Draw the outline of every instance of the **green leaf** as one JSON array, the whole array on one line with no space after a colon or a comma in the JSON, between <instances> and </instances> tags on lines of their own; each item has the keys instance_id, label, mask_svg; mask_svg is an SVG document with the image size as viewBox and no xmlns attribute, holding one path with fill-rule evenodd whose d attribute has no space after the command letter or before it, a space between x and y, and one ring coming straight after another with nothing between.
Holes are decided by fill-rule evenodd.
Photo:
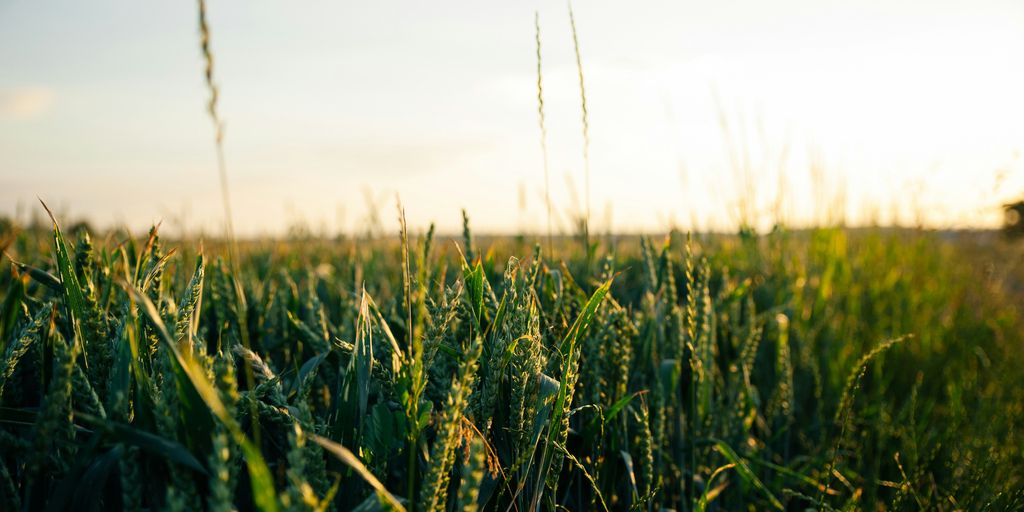
<instances>
[{"instance_id":1,"label":"green leaf","mask_svg":"<svg viewBox=\"0 0 1024 512\"><path fill-rule=\"evenodd\" d=\"M110 370L108 389L108 410L110 405L119 396L128 397L131 384L131 371L133 364L133 360L131 347L131 343L127 336L127 325L118 337L119 343L116 345L112 368Z\"/></svg>"},{"instance_id":2,"label":"green leaf","mask_svg":"<svg viewBox=\"0 0 1024 512\"><path fill-rule=\"evenodd\" d=\"M35 423L38 416L37 410L30 410L6 407L0 407L0 423L7 423L21 425L31 425Z\"/></svg>"},{"instance_id":3,"label":"green leaf","mask_svg":"<svg viewBox=\"0 0 1024 512\"><path fill-rule=\"evenodd\" d=\"M76 412L75 417L97 430L101 431L112 440L137 447L147 452L207 475L207 470L186 447L175 441L117 422L80 412Z\"/></svg>"},{"instance_id":4,"label":"green leaf","mask_svg":"<svg viewBox=\"0 0 1024 512\"><path fill-rule=\"evenodd\" d=\"M570 354L579 338L589 325L598 308L609 291L613 280L611 278L594 292L566 334L560 346L560 351L564 355Z\"/></svg>"},{"instance_id":5,"label":"green leaf","mask_svg":"<svg viewBox=\"0 0 1024 512\"><path fill-rule=\"evenodd\" d=\"M463 270L465 284L467 293L466 297L474 318L478 330L482 319L483 309L484 279L484 273L481 265L478 261L472 270L465 264Z\"/></svg>"},{"instance_id":6,"label":"green leaf","mask_svg":"<svg viewBox=\"0 0 1024 512\"><path fill-rule=\"evenodd\" d=\"M63 293L63 287L59 279L46 271L12 260L13 264L22 272L27 273L31 278L55 292L59 293Z\"/></svg>"},{"instance_id":7,"label":"green leaf","mask_svg":"<svg viewBox=\"0 0 1024 512\"><path fill-rule=\"evenodd\" d=\"M358 410L359 418L365 418L369 395L371 375L374 360L372 330L370 323L369 307L366 292L363 288L360 304L356 330L355 347L350 363L354 368L356 376L356 385L358 396Z\"/></svg>"},{"instance_id":8,"label":"green leaf","mask_svg":"<svg viewBox=\"0 0 1024 512\"><path fill-rule=\"evenodd\" d=\"M141 306L147 317L158 332L160 338L171 352L178 367L186 375L194 390L206 404L209 409L226 427L242 450L249 472L254 502L259 509L268 512L275 512L279 509L272 476L260 451L248 438L222 402L217 390L207 379L204 371L192 357L181 352L176 341L172 338L155 307L146 295L133 287L129 287L128 291Z\"/></svg>"},{"instance_id":9,"label":"green leaf","mask_svg":"<svg viewBox=\"0 0 1024 512\"><path fill-rule=\"evenodd\" d=\"M647 391L637 391L618 400L609 408L604 418L605 422L610 422L615 417L637 396Z\"/></svg>"},{"instance_id":10,"label":"green leaf","mask_svg":"<svg viewBox=\"0 0 1024 512\"><path fill-rule=\"evenodd\" d=\"M405 508L392 493L390 493L380 481L369 470L355 454L345 447L330 440L314 434L311 439L352 469L365 481L374 489L379 499L389 505L391 509L400 512L405 512Z\"/></svg>"},{"instance_id":11,"label":"green leaf","mask_svg":"<svg viewBox=\"0 0 1024 512\"><path fill-rule=\"evenodd\" d=\"M72 502L78 504L89 504L100 503L100 498L113 468L123 455L124 450L123 446L119 445L96 458L88 468L79 478L73 496Z\"/></svg>"},{"instance_id":12,"label":"green leaf","mask_svg":"<svg viewBox=\"0 0 1024 512\"><path fill-rule=\"evenodd\" d=\"M301 367L292 383L290 394L299 394L305 390L308 381L314 378L320 365L328 357L329 351L315 356L306 361Z\"/></svg>"},{"instance_id":13,"label":"green leaf","mask_svg":"<svg viewBox=\"0 0 1024 512\"><path fill-rule=\"evenodd\" d=\"M486 338L489 334L492 340L501 333L499 329L502 325L505 319L508 304L507 303L508 295L504 293L495 314L494 319L487 327L487 332L483 333Z\"/></svg>"},{"instance_id":14,"label":"green leaf","mask_svg":"<svg viewBox=\"0 0 1024 512\"><path fill-rule=\"evenodd\" d=\"M553 401L559 390L559 381L545 374L539 374L537 378L539 382L539 388L535 406L536 414L534 420L533 438L538 439L543 429L548 423L551 417L551 409Z\"/></svg>"},{"instance_id":15,"label":"green leaf","mask_svg":"<svg viewBox=\"0 0 1024 512\"><path fill-rule=\"evenodd\" d=\"M578 340L589 325L598 308L609 290L613 280L609 279L593 293L567 333L560 346L560 350L562 361L562 373L560 377L557 396L551 410L551 418L549 422L547 441L545 445L539 468L538 482L544 482L551 467L554 454L553 447L556 443L559 432L556 428L561 422L569 401L569 366L572 362ZM538 484L533 501L533 507L538 506L544 486Z\"/></svg>"},{"instance_id":16,"label":"green leaf","mask_svg":"<svg viewBox=\"0 0 1024 512\"><path fill-rule=\"evenodd\" d=\"M4 344L10 340L17 322L25 290L22 280L18 278L12 278L10 290L5 298L2 309L0 312L0 351L7 349Z\"/></svg>"},{"instance_id":17,"label":"green leaf","mask_svg":"<svg viewBox=\"0 0 1024 512\"><path fill-rule=\"evenodd\" d=\"M718 475L723 473L727 470L736 467L736 463L729 463L718 468L711 474L699 500L695 508L695 512L705 512L708 504L714 497L712 493L714 480Z\"/></svg>"},{"instance_id":18,"label":"green leaf","mask_svg":"<svg viewBox=\"0 0 1024 512\"><path fill-rule=\"evenodd\" d=\"M56 262L66 305L72 317L76 336L72 342L72 346L82 343L81 334L78 322L85 319L87 303L74 269L74 263L68 251L66 243L55 217L44 202L43 205L53 222Z\"/></svg>"},{"instance_id":19,"label":"green leaf","mask_svg":"<svg viewBox=\"0 0 1024 512\"><path fill-rule=\"evenodd\" d=\"M634 463L629 452L625 450L620 450L620 456L621 456L627 473L631 491L634 496L637 496L639 493L637 485Z\"/></svg>"},{"instance_id":20,"label":"green leaf","mask_svg":"<svg viewBox=\"0 0 1024 512\"><path fill-rule=\"evenodd\" d=\"M740 477L749 484L764 494L766 498L772 506L778 510L786 510L782 504L753 472L744 460L739 456L726 444L722 441L716 441L714 446L729 462L735 464L736 470ZM710 487L710 480L708 484Z\"/></svg>"}]
</instances>

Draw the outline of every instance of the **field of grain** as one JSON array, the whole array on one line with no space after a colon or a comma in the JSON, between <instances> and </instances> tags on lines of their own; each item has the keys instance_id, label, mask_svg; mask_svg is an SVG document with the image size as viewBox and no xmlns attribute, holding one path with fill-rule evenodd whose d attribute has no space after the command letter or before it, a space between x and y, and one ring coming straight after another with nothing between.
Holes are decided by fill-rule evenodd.
<instances>
[{"instance_id":1,"label":"field of grain","mask_svg":"<svg viewBox=\"0 0 1024 512\"><path fill-rule=\"evenodd\" d=\"M540 14L533 15L536 88L526 91L535 103L542 177L543 221L514 235L477 237L464 210L462 235L439 234L421 218L407 219L399 198L397 232L385 233L374 203L365 226L332 238L299 228L285 237L236 237L232 207L224 127L206 1L198 0L196 31L223 213L223 234L164 236L158 224L144 234L107 226L97 230L41 203L34 221L0 218L0 510L475 512L577 511L997 511L1024 510L1024 248L1018 214L1004 231L849 226L845 221L845 190L814 186L816 218L803 229L788 228L783 213L792 193L781 171L773 209L760 204L756 178L770 174L752 161L743 135L727 144L740 188L733 232L669 230L656 236L592 232L590 114L577 19L569 5L574 98L581 114L580 189L571 208L554 202ZM452 193L460 184L436 179L430 187ZM812 180L825 182L812 157ZM720 112L725 138L731 138L725 114ZM665 183L637 178L654 190Z\"/></svg>"},{"instance_id":2,"label":"field of grain","mask_svg":"<svg viewBox=\"0 0 1024 512\"><path fill-rule=\"evenodd\" d=\"M12 227L4 235L5 254L13 266L0 277L3 305L0 321L0 495L5 510L769 510L1015 510L1024 505L1024 462L1018 425L1024 419L1020 247L989 234L830 229L750 235L599 238L586 251L578 240L556 239L550 248L504 237L475 242L468 226L463 239L433 239L431 230L389 239L243 243L233 263L223 247L117 233L91 240L87 232L63 233L55 222L53 231Z\"/></svg>"}]
</instances>

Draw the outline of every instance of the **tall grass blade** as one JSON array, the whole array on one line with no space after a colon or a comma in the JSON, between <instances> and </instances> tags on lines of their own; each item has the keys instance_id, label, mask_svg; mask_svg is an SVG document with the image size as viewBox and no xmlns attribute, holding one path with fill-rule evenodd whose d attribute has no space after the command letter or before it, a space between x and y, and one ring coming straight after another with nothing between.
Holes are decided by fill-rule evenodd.
<instances>
[{"instance_id":1,"label":"tall grass blade","mask_svg":"<svg viewBox=\"0 0 1024 512\"><path fill-rule=\"evenodd\" d=\"M344 446L330 440L317 435L311 435L311 439L353 470L374 489L379 499L388 504L392 510L399 512L405 512L406 508L402 505L394 495L389 492L376 476L375 477L357 456Z\"/></svg>"},{"instance_id":2,"label":"tall grass blade","mask_svg":"<svg viewBox=\"0 0 1024 512\"><path fill-rule=\"evenodd\" d=\"M141 307L147 318L156 329L160 339L171 353L178 368L186 375L194 390L206 404L209 409L225 426L242 449L249 472L254 502L259 509L265 512L275 512L279 509L272 476L259 448L250 441L222 401L216 388L207 380L205 372L193 358L182 353L176 340L171 337L156 308L147 296L136 289L128 287L128 292Z\"/></svg>"}]
</instances>

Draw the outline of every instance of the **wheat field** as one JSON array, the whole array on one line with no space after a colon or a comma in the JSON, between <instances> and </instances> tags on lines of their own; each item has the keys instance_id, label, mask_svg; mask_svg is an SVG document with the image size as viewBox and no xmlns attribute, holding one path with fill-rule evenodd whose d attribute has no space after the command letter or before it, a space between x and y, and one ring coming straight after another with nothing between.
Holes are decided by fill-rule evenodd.
<instances>
[{"instance_id":1,"label":"wheat field","mask_svg":"<svg viewBox=\"0 0 1024 512\"><path fill-rule=\"evenodd\" d=\"M571 6L569 12L582 119L583 204L569 215L572 233L554 233L540 18L535 15L536 97L547 232L477 237L464 211L462 236L437 235L433 224L409 223L399 202L397 233L355 236L239 239L234 232L218 85L204 1L200 0L198 32L226 229L219 237L163 236L157 224L145 236L122 229L92 230L42 206L47 222L0 222L0 244L7 267L0 275L0 510L249 511L555 511L1024 510L1024 328L1021 241L993 232L845 226L840 216L813 228L791 229L780 218L769 233L752 228L753 206L746 203L737 233L600 234L591 230L590 123L581 44Z\"/></svg>"},{"instance_id":2,"label":"wheat field","mask_svg":"<svg viewBox=\"0 0 1024 512\"><path fill-rule=\"evenodd\" d=\"M6 510L66 509L208 510L627 510L1013 510L1024 504L1019 423L1023 414L1019 272L1007 260L1018 253L1002 241L915 231L821 229L763 235L598 239L587 251L574 239L556 239L551 258L523 241L496 238L481 246L467 227L464 239L434 239L432 231L392 239L241 244L236 266L191 241L163 241L155 228L145 239L114 233L94 243L87 232L64 233L55 221L52 231L22 228L5 234L6 253L15 266L2 276L0 407L0 493Z\"/></svg>"}]
</instances>

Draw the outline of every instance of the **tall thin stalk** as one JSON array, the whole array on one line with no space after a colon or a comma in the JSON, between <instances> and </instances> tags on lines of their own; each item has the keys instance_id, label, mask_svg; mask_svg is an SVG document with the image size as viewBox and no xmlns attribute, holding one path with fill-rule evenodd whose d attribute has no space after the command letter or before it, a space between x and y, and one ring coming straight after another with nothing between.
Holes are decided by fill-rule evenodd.
<instances>
[{"instance_id":1,"label":"tall thin stalk","mask_svg":"<svg viewBox=\"0 0 1024 512\"><path fill-rule=\"evenodd\" d=\"M585 190L585 205L584 238L587 245L586 249L589 254L589 228L591 214L590 195L590 170L589 147L590 143L589 130L589 118L580 48L573 10L570 1L568 7L577 68L580 91L582 116L583 151Z\"/></svg>"},{"instance_id":2,"label":"tall thin stalk","mask_svg":"<svg viewBox=\"0 0 1024 512\"><path fill-rule=\"evenodd\" d=\"M238 247L234 232L226 165L223 146L224 124L218 113L219 90L214 78L214 60L210 44L210 31L207 21L205 0L198 0L200 43L205 65L204 74L207 87L210 93L207 109L215 128L215 143L223 204L225 212L225 226L228 248L229 265L232 271L232 281L236 297L240 340L245 349L251 349L248 335L247 306L244 290L240 281L240 269ZM252 390L255 380L251 363L245 359L245 373L247 386ZM259 421L253 423L253 436L256 446L260 445L260 436ZM255 418L257 411L255 402L251 402L251 412Z\"/></svg>"},{"instance_id":3,"label":"tall thin stalk","mask_svg":"<svg viewBox=\"0 0 1024 512\"><path fill-rule=\"evenodd\" d=\"M408 380L409 391L405 404L407 419L409 425L407 444L407 462L409 470L407 481L407 496L411 503L416 499L417 472L413 469L417 466L417 450L419 443L421 430L418 421L420 414L420 398L425 387L423 357L423 342L417 322L421 321L423 312L418 310L419 316L414 319L414 304L421 307L422 283L417 283L417 290L413 290L408 234L405 212L399 199L397 206L399 212L403 295L406 318L405 317L407 343L402 370ZM414 299L413 293L418 294Z\"/></svg>"},{"instance_id":4,"label":"tall thin stalk","mask_svg":"<svg viewBox=\"0 0 1024 512\"><path fill-rule=\"evenodd\" d=\"M547 134L544 109L542 74L542 62L541 43L539 19L539 12L535 11L535 33L536 49L537 71L537 86L538 116L541 135L541 145L543 161L545 193L545 199L547 214L547 241L549 260L552 254L552 217L550 191L549 168L549 162L547 142Z\"/></svg>"},{"instance_id":5,"label":"tall thin stalk","mask_svg":"<svg viewBox=\"0 0 1024 512\"><path fill-rule=\"evenodd\" d=\"M237 243L234 235L233 220L223 146L224 130L224 124L219 115L218 110L219 89L214 79L214 59L210 45L210 31L207 21L205 0L198 0L199 16L200 43L205 65L204 75L206 84L210 94L207 104L207 111L214 125L219 177L225 216L225 224L226 234L229 244L229 256L234 267L237 257Z\"/></svg>"}]
</instances>

